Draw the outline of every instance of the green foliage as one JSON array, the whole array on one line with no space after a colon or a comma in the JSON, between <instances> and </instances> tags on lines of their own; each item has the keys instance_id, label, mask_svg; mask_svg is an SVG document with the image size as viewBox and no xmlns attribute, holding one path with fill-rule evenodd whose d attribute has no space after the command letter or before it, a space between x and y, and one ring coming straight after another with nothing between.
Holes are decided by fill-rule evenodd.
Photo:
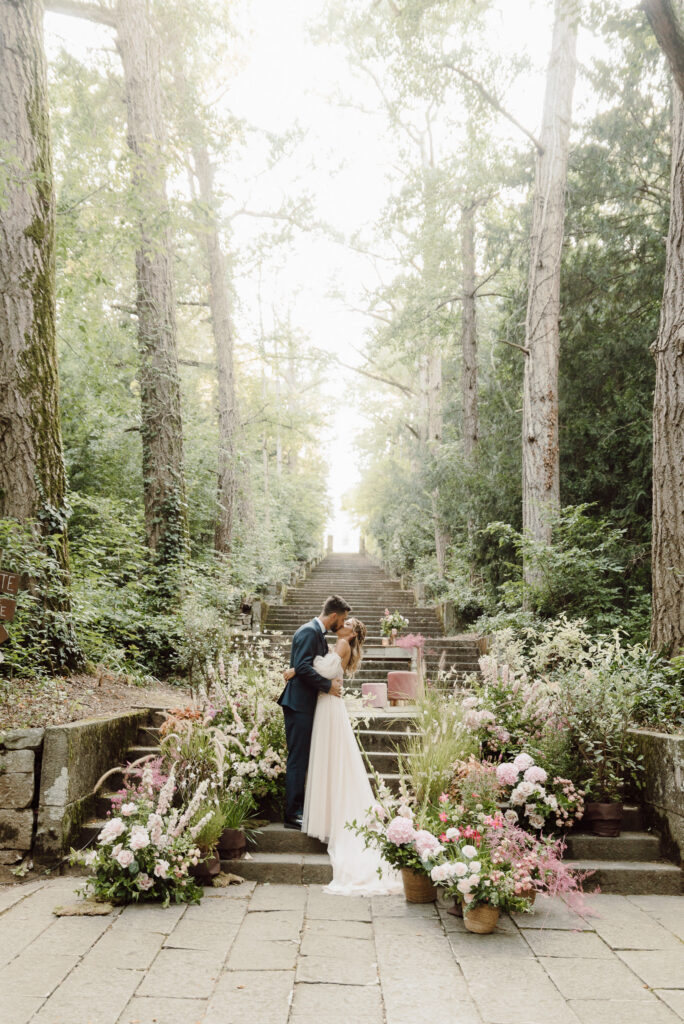
<instances>
[{"instance_id":1,"label":"green foliage","mask_svg":"<svg viewBox=\"0 0 684 1024\"><path fill-rule=\"evenodd\" d=\"M632 552L624 539L625 530L614 526L607 518L590 514L592 506L583 505L561 509L551 518L552 540L550 544L540 542L504 523L491 523L486 532L497 538L501 545L514 551L517 557L517 564L508 564L511 578L499 587L503 608L510 610L525 608L541 618L554 618L562 613L570 617L586 619L594 631L610 628L619 620L622 611L630 608L633 589L630 585L629 571ZM523 580L522 563L528 567L531 581Z\"/></svg>"},{"instance_id":2,"label":"green foliage","mask_svg":"<svg viewBox=\"0 0 684 1024\"><path fill-rule=\"evenodd\" d=\"M477 744L463 723L463 710L459 699L453 698L446 700L436 691L428 689L422 698L417 702L416 729L417 735L407 744L405 756L399 755L400 769L420 806L430 803L436 804L440 793L448 787L453 775L453 766L456 761L464 760L477 751Z\"/></svg>"},{"instance_id":3,"label":"green foliage","mask_svg":"<svg viewBox=\"0 0 684 1024\"><path fill-rule=\"evenodd\" d=\"M0 547L3 569L21 575L25 586L16 597L17 604L15 617L8 630L9 638L0 651L0 673L7 675L31 675L37 672L55 673L64 671L81 657L78 641L74 633L72 614L68 611L70 595L60 556L63 535L60 527L55 534L45 533L38 522L20 523L13 519L0 519Z\"/></svg>"}]
</instances>

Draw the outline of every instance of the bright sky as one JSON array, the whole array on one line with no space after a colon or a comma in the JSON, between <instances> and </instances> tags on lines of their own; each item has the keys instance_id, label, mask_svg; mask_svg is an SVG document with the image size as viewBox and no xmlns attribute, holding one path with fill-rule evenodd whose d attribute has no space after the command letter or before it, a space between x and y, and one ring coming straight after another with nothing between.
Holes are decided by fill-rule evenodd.
<instances>
[{"instance_id":1,"label":"bright sky","mask_svg":"<svg viewBox=\"0 0 684 1024\"><path fill-rule=\"evenodd\" d=\"M306 191L313 196L318 216L348 236L375 221L389 193L388 168L394 153L393 141L382 134L382 120L330 102L340 88L359 97L367 107L379 107L373 86L353 82L342 54L334 48L314 45L306 27L319 18L327 0L253 0L243 8L242 21L246 28L243 65L225 101L233 112L263 131L286 132L298 125L307 131L295 155L262 174L264 146L255 138L238 164L224 167L221 181L253 211L276 209L284 199ZM272 308L311 338L312 346L343 355L346 362L358 365L369 320L348 307L360 307L364 284L371 288L378 282L370 261L318 233L299 232L286 256L264 266L261 287L262 306L268 322ZM497 47L531 55L537 67L506 100L511 111L527 126L536 131L540 122L544 72L548 54L553 3L549 0L498 0ZM365 423L355 400L357 374L337 371L323 386L331 412L330 426L322 440L328 454L335 511L327 531L334 535L335 550L358 550L358 532L340 508L341 494L359 479L352 439ZM109 31L74 18L46 15L46 40L49 52L64 44L79 54L102 46ZM258 289L253 279L236 282L239 299L238 331L251 332L257 322ZM264 231L265 221L241 216L234 223L234 243L238 250ZM582 32L579 45L579 62L587 62L597 49L597 42ZM591 97L580 77L576 93L576 108L581 114L591 107ZM346 302L335 295L342 291Z\"/></svg>"}]
</instances>

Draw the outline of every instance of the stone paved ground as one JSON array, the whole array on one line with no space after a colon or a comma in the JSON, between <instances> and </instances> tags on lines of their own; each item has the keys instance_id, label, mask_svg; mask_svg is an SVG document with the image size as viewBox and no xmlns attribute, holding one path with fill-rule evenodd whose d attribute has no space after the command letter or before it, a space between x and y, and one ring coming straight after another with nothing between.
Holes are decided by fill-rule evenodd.
<instances>
[{"instance_id":1,"label":"stone paved ground","mask_svg":"<svg viewBox=\"0 0 684 1024\"><path fill-rule=\"evenodd\" d=\"M326 896L318 886L243 885L208 892L200 907L133 907L99 918L55 918L51 912L58 903L73 902L74 878L57 879L0 889L0 1024L341 1024L616 1024L673 1024L684 1019L684 896L599 896L589 899L595 915L580 917L559 900L540 900L534 914L503 919L493 936L467 934L459 921L432 906L410 906L400 897L365 899Z\"/></svg>"}]
</instances>

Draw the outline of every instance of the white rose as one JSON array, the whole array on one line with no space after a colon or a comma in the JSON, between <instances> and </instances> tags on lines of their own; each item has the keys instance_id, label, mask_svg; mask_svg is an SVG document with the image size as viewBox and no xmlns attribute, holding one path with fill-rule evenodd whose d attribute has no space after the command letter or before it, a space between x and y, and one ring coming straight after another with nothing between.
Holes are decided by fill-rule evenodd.
<instances>
[{"instance_id":1,"label":"white rose","mask_svg":"<svg viewBox=\"0 0 684 1024\"><path fill-rule=\"evenodd\" d=\"M478 861L471 861L469 868L470 872L478 874L481 870L481 863Z\"/></svg>"},{"instance_id":2,"label":"white rose","mask_svg":"<svg viewBox=\"0 0 684 1024\"><path fill-rule=\"evenodd\" d=\"M471 859L477 855L477 849L475 846L468 844L463 847L461 852L466 858Z\"/></svg>"},{"instance_id":3,"label":"white rose","mask_svg":"<svg viewBox=\"0 0 684 1024\"><path fill-rule=\"evenodd\" d=\"M460 861L459 861L454 864L454 873L456 876L463 877L468 873L468 869L466 864Z\"/></svg>"}]
</instances>

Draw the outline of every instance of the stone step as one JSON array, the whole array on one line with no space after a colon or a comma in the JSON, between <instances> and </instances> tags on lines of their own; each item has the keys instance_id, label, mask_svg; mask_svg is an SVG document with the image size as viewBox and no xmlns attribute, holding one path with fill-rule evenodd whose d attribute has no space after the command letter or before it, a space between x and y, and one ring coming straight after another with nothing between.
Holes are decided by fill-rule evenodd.
<instances>
[{"instance_id":1,"label":"stone step","mask_svg":"<svg viewBox=\"0 0 684 1024\"><path fill-rule=\"evenodd\" d=\"M360 736L363 748L367 753L378 752L393 752L398 748L403 748L409 740L413 739L418 736L417 732L406 732L389 729L379 729L377 730L365 730Z\"/></svg>"},{"instance_id":2,"label":"stone step","mask_svg":"<svg viewBox=\"0 0 684 1024\"><path fill-rule=\"evenodd\" d=\"M332 867L327 853L266 853L256 852L238 860L221 860L221 867L224 872L229 872L240 876L247 880L265 883L288 884L328 884L332 879Z\"/></svg>"},{"instance_id":3,"label":"stone step","mask_svg":"<svg viewBox=\"0 0 684 1024\"><path fill-rule=\"evenodd\" d=\"M326 846L317 839L299 831L285 828L281 822L274 822L260 829L255 838L255 847L248 846L248 852L294 854L301 855L310 853L319 854L326 854Z\"/></svg>"},{"instance_id":4,"label":"stone step","mask_svg":"<svg viewBox=\"0 0 684 1024\"><path fill-rule=\"evenodd\" d=\"M594 873L584 882L584 888L587 893L594 891L599 888L602 893L626 895L646 895L650 894L679 895L683 891L681 869L670 863L659 861L640 861L585 859L565 861L567 866L578 871L590 871Z\"/></svg>"},{"instance_id":5,"label":"stone step","mask_svg":"<svg viewBox=\"0 0 684 1024\"><path fill-rule=\"evenodd\" d=\"M131 763L143 757L159 754L159 745L136 745L128 748L124 758L124 763Z\"/></svg>"},{"instance_id":6,"label":"stone step","mask_svg":"<svg viewBox=\"0 0 684 1024\"><path fill-rule=\"evenodd\" d=\"M566 858L575 860L608 861L658 861L660 854L660 841L657 835L641 831L625 831L618 837L601 837L586 833L573 832L568 835L566 841Z\"/></svg>"}]
</instances>

